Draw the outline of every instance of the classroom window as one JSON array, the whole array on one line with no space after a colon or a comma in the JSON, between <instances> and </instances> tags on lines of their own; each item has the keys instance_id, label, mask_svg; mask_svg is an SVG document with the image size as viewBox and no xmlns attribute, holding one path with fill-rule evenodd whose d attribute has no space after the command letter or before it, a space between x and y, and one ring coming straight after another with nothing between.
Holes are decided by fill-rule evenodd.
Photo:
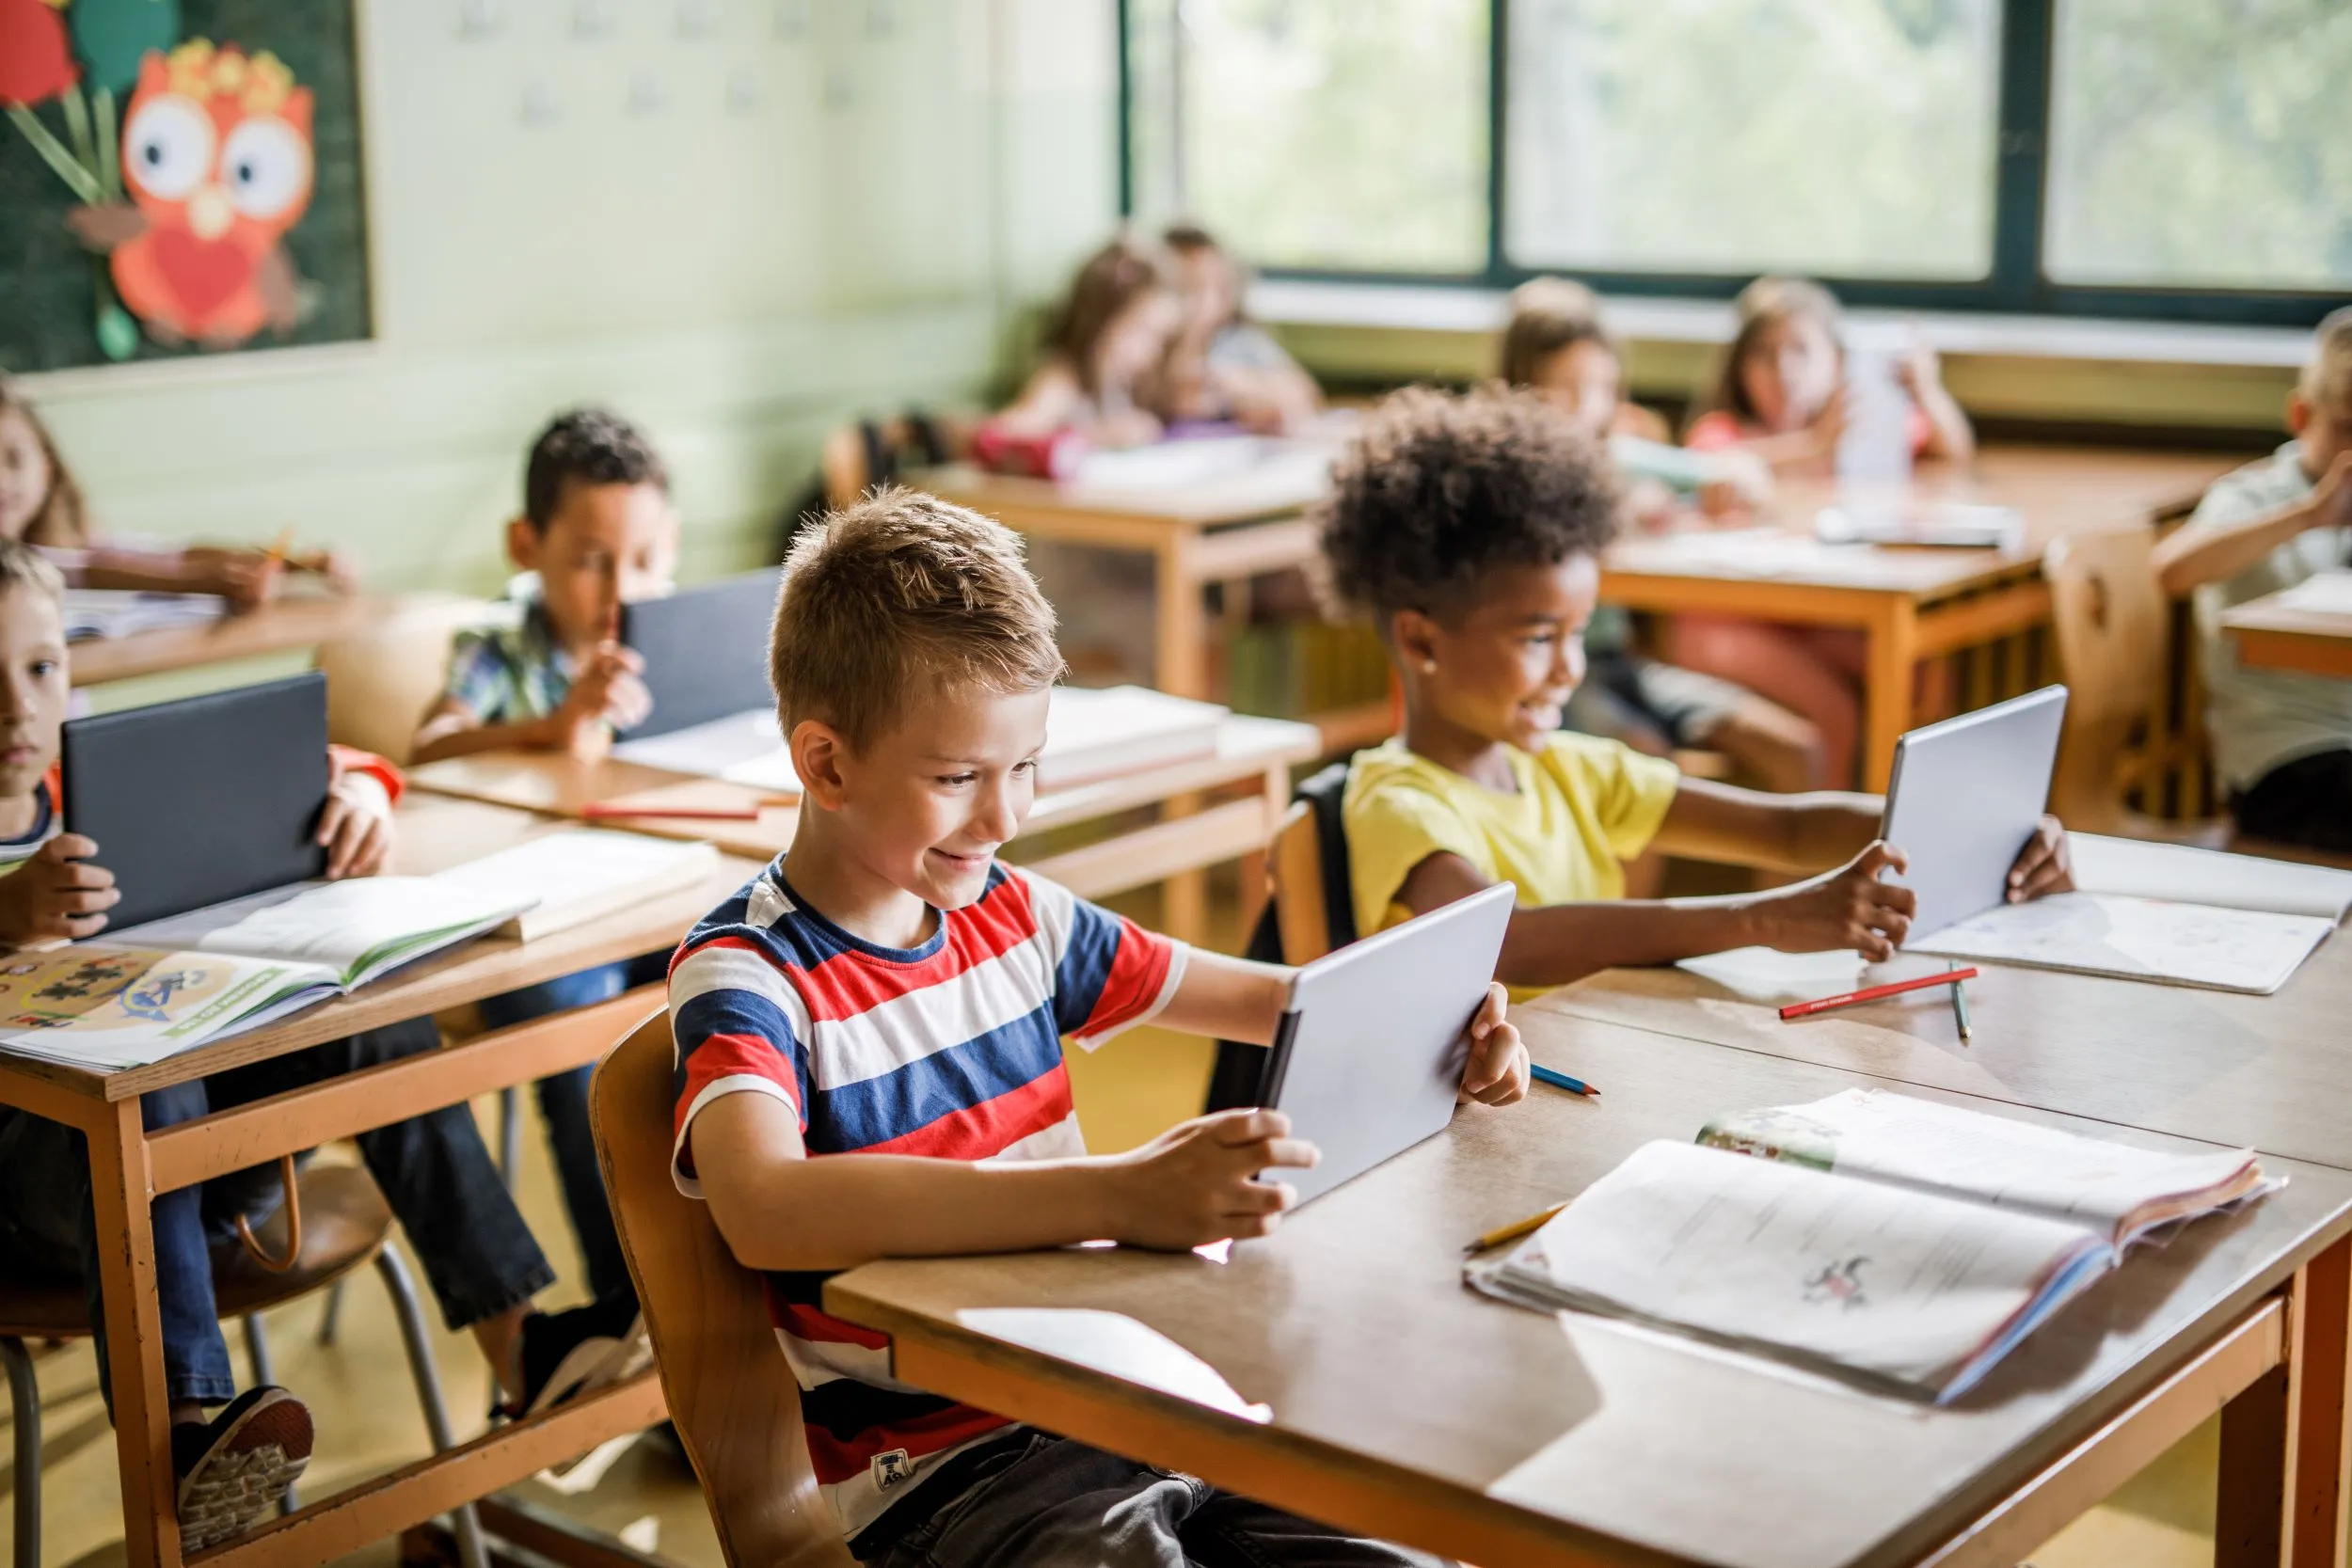
<instances>
[{"instance_id":1,"label":"classroom window","mask_svg":"<svg viewBox=\"0 0 2352 1568\"><path fill-rule=\"evenodd\" d=\"M1782 270L1841 277L1978 279L1991 269L1999 22L1996 0L1513 0L1509 9L1505 252L1528 268L1709 274Z\"/></svg>"},{"instance_id":2,"label":"classroom window","mask_svg":"<svg viewBox=\"0 0 2352 1568\"><path fill-rule=\"evenodd\" d=\"M2259 290L2343 289L2352 284L2352 8L2340 0L2253 0L2227 6L2164 0L2067 0L2058 8L2054 54L2046 269L2054 278L2082 282Z\"/></svg>"},{"instance_id":3,"label":"classroom window","mask_svg":"<svg viewBox=\"0 0 2352 1568\"><path fill-rule=\"evenodd\" d=\"M1189 214L1277 275L1428 278L1504 286L1542 271L1569 272L1611 292L1728 295L1760 271L1823 277L1854 304L2309 324L2352 289L2352 138L2344 135L2344 84L2352 80L2352 7L2344 0L1122 0L1125 204L1142 221Z\"/></svg>"}]
</instances>

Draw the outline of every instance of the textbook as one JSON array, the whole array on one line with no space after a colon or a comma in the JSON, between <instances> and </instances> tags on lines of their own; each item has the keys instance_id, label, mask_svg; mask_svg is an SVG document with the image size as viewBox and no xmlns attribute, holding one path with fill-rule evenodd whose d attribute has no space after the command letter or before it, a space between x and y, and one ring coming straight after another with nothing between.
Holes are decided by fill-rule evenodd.
<instances>
[{"instance_id":1,"label":"textbook","mask_svg":"<svg viewBox=\"0 0 2352 1568\"><path fill-rule=\"evenodd\" d=\"M69 641L127 637L147 631L209 625L228 612L227 599L214 594L132 591L72 589L66 592L63 609L64 632Z\"/></svg>"},{"instance_id":2,"label":"textbook","mask_svg":"<svg viewBox=\"0 0 2352 1568\"><path fill-rule=\"evenodd\" d=\"M1904 943L1907 951L2258 994L2274 993L2334 928L2352 901L2352 873L2300 863L2090 835L2071 835L2077 891L2022 904L1996 907Z\"/></svg>"},{"instance_id":3,"label":"textbook","mask_svg":"<svg viewBox=\"0 0 2352 1568\"><path fill-rule=\"evenodd\" d=\"M1649 1142L1499 1262L1471 1264L1465 1273L1474 1287L1524 1307L1621 1316L1885 1390L1943 1404L1963 1393L2038 1326L2122 1261L2129 1247L2161 1227L2249 1201L2277 1188L2249 1148L2160 1153L1880 1090L1851 1089L1808 1104L1742 1113L1709 1121L1693 1143Z\"/></svg>"},{"instance_id":4,"label":"textbook","mask_svg":"<svg viewBox=\"0 0 2352 1568\"><path fill-rule=\"evenodd\" d=\"M528 906L500 927L502 932L528 942L698 885L715 872L721 856L708 842L662 839L621 831L581 828L553 832L444 871L427 880L475 893L490 903L528 901Z\"/></svg>"}]
</instances>

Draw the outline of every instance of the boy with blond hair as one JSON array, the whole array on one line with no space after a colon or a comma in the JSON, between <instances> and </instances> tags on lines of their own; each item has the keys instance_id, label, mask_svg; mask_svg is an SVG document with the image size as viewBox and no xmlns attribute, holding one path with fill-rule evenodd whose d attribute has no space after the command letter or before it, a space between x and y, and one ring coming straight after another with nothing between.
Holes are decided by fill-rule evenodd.
<instances>
[{"instance_id":1,"label":"boy with blond hair","mask_svg":"<svg viewBox=\"0 0 2352 1568\"><path fill-rule=\"evenodd\" d=\"M2210 487L2188 524L2157 546L2156 563L2163 588L2170 595L2192 594L2208 694L2207 729L2238 828L2259 837L2339 852L2352 850L2352 681L2245 667L2218 621L2227 609L2352 563L2352 306L2325 317L2287 409L2291 438L2270 457L2229 474Z\"/></svg>"},{"instance_id":2,"label":"boy with blond hair","mask_svg":"<svg viewBox=\"0 0 2352 1568\"><path fill-rule=\"evenodd\" d=\"M887 1343L820 1310L822 1277L872 1259L1047 1248L1099 1238L1167 1250L1272 1232L1293 1195L1258 1173L1316 1161L1277 1111L1239 1110L1188 1120L1125 1155L1089 1156L1073 1114L1061 1038L1090 1048L1148 1019L1179 1030L1266 1043L1285 1005L1290 971L1184 948L994 858L1028 813L1059 659L1051 611L1002 526L926 496L886 490L803 532L787 558L771 648L779 718L805 794L792 847L691 932L671 971L675 1043L675 1180L702 1199L739 1261L766 1273L777 1334L801 1386L811 1468L857 1557L909 1568L1019 1561L1043 1568L1235 1560L1256 1564L1391 1565L1423 1560L895 1382ZM1524 1096L1527 1061L1495 990L1473 1022L1461 1097L1502 1105Z\"/></svg>"}]
</instances>

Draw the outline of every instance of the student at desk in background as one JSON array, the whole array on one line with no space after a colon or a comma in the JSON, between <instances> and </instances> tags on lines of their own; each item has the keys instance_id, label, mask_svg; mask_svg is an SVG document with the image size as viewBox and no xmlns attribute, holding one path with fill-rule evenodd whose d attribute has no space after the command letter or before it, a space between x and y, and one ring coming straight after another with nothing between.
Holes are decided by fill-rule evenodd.
<instances>
[{"instance_id":1,"label":"student at desk in background","mask_svg":"<svg viewBox=\"0 0 2352 1568\"><path fill-rule=\"evenodd\" d=\"M59 567L67 581L76 587L218 594L238 610L253 608L276 596L289 570L321 575L341 589L354 581L346 563L330 551L293 557L275 549L198 546L177 549L151 549L106 544L91 537L82 490L28 401L0 377L0 538L22 541L38 548Z\"/></svg>"},{"instance_id":2,"label":"student at desk in background","mask_svg":"<svg viewBox=\"0 0 2352 1568\"><path fill-rule=\"evenodd\" d=\"M2251 835L2333 851L2352 851L2352 682L2304 673L2244 668L2219 621L2223 611L2247 600L2285 590L2321 571L2352 566L2352 306L2323 319L2287 412L2293 438L2268 458L2238 469L2212 485L2187 524L2157 545L2155 560L2163 589L2171 596L2193 594L2208 701L2207 728L2237 826Z\"/></svg>"},{"instance_id":3,"label":"student at desk in background","mask_svg":"<svg viewBox=\"0 0 2352 1568\"><path fill-rule=\"evenodd\" d=\"M1581 283L1540 277L1515 290L1501 349L1500 375L1507 385L1533 388L1581 434L1601 443L1626 481L1629 513L1644 528L1670 525L1690 497L1709 517L1744 515L1770 493L1771 478L1760 465L1734 451L1697 458L1646 436L1641 428L1663 423L1626 400L1623 355L1600 320L1597 298ZM1823 784L1820 734L1802 718L1731 681L1666 664L1633 650L1631 617L1620 608L1602 605L1585 632L1588 674L1568 701L1565 722L1575 730L1616 739L1650 755L1666 756L1678 748L1717 748L1767 788L1795 792Z\"/></svg>"},{"instance_id":4,"label":"student at desk in background","mask_svg":"<svg viewBox=\"0 0 2352 1568\"><path fill-rule=\"evenodd\" d=\"M857 1558L899 1568L1093 1568L1199 1561L1350 1568L1429 1561L896 1382L888 1343L821 1310L823 1275L873 1259L1029 1250L1102 1238L1168 1250L1275 1229L1291 1190L1256 1174L1315 1160L1277 1111L1241 1110L1191 1119L1129 1154L1089 1156L1080 1137L1062 1053L1064 1036L1090 1047L1139 1022L1266 1043L1285 1005L1291 971L1184 948L994 857L1028 814L1052 686L1062 671L1051 610L1023 566L1014 534L977 514L905 491L883 491L802 531L787 557L770 659L781 721L805 793L788 852L698 925L681 946L669 987L679 1073L671 1101L637 1108L672 1130L678 1187L702 1199L738 1259L764 1272L778 1339L801 1386L810 1469ZM1527 1058L1494 987L1474 1022L1459 1097L1505 1105L1526 1093Z\"/></svg>"},{"instance_id":5,"label":"student at desk in background","mask_svg":"<svg viewBox=\"0 0 2352 1568\"><path fill-rule=\"evenodd\" d=\"M1701 451L1741 451L1762 460L1778 475L1830 476L1850 415L1839 305L1828 290L1806 279L1766 277L1750 283L1737 300L1738 328L1705 411L1690 428L1685 444ZM1729 615L1681 613L1666 623L1665 653L1677 664L1745 685L1802 716L1820 732L1827 782L1844 785L1854 780L1867 646L1862 634L1847 629L1785 625ZM1907 429L1913 455L1965 462L1974 452L1974 435L1965 415L1944 388L1933 350L1918 338L1894 370L1912 404Z\"/></svg>"},{"instance_id":6,"label":"student at desk in background","mask_svg":"<svg viewBox=\"0 0 2352 1568\"><path fill-rule=\"evenodd\" d=\"M1104 245L1081 265L1047 332L1044 357L1013 403L983 425L977 439L983 452L992 440L1047 441L1067 430L1092 446L1117 448L1144 445L1161 438L1164 423L1152 407L1157 372L1184 317L1169 259L1162 250L1122 235Z\"/></svg>"},{"instance_id":7,"label":"student at desk in background","mask_svg":"<svg viewBox=\"0 0 2352 1568\"><path fill-rule=\"evenodd\" d=\"M452 646L447 688L417 731L412 754L419 763L495 749L557 750L593 758L608 751L614 732L643 721L650 707L637 656L619 641L623 605L670 591L680 524L669 499L667 469L650 441L625 419L600 408L580 408L558 415L535 439L526 462L523 512L506 525L510 560L530 577L516 625L459 632ZM535 1089L569 1213L598 1300L634 1299L603 1185L589 1122L587 1093L593 1069L586 1065L539 1081ZM664 954L592 968L486 1000L479 1006L485 1022L497 1028L606 1000L661 977Z\"/></svg>"},{"instance_id":8,"label":"student at desk in background","mask_svg":"<svg viewBox=\"0 0 2352 1568\"><path fill-rule=\"evenodd\" d=\"M469 1109L462 1103L358 1135L359 1153L406 1234L451 1329L469 1329L516 1412L545 1409L641 1370L645 1353L633 1306L540 1314L530 1300L556 1278L484 1146ZM211 1249L234 1241L236 1219L264 1220L283 1200L275 1163L152 1197L154 1268L179 1514L185 1547L195 1551L244 1531L306 1466L314 1437L309 1410L285 1389L264 1385L239 1393L215 1304ZM59 829L56 767L67 699L59 574L24 545L0 540L0 950L97 935L119 896L99 844ZM108 1392L95 1213L82 1132L26 1112L0 1107L0 1275L79 1278L87 1288L103 1388ZM151 1132L439 1047L437 1028L425 1017L146 1093L141 1117ZM399 774L380 759L339 749L328 800L316 832L332 877L374 875L390 851Z\"/></svg>"},{"instance_id":9,"label":"student at desk in background","mask_svg":"<svg viewBox=\"0 0 2352 1568\"><path fill-rule=\"evenodd\" d=\"M1373 412L1335 465L1332 494L1316 511L1332 587L1345 604L1373 617L1405 692L1405 732L1353 759L1343 805L1357 927L1366 935L1506 879L1520 898L1503 946L1497 977L1523 994L1613 967L1654 964L1750 944L1798 952L1851 948L1881 960L1907 935L1912 892L1879 880L1880 870L1903 865L1900 849L1876 841L1881 798L1846 793L1771 794L1680 777L1672 761L1641 755L1619 742L1561 731L1563 710L1586 672L1581 638L1597 604L1599 553L1615 531L1622 499L1608 458L1534 394L1490 388L1457 398L1418 388L1394 394ZM1788 888L1724 897L1625 901L1622 863L1653 846L1668 853L1820 874ZM2072 886L2065 835L2047 816L2010 871L2011 897L2035 896Z\"/></svg>"},{"instance_id":10,"label":"student at desk in background","mask_svg":"<svg viewBox=\"0 0 2352 1568\"><path fill-rule=\"evenodd\" d=\"M1175 223L1164 230L1161 240L1172 261L1184 315L1171 341L1157 377L1157 412L1169 422L1232 420L1253 432L1274 436L1295 430L1314 418L1323 403L1317 384L1264 329L1248 319L1244 310L1245 274L1240 264L1207 230L1192 223Z\"/></svg>"}]
</instances>

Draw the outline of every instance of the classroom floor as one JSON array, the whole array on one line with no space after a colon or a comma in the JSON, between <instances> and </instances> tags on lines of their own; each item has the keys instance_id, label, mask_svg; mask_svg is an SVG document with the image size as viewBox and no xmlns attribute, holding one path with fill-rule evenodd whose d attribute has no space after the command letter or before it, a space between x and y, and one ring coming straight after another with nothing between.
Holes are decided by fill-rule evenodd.
<instances>
[{"instance_id":1,"label":"classroom floor","mask_svg":"<svg viewBox=\"0 0 2352 1568\"><path fill-rule=\"evenodd\" d=\"M304 1487L318 1496L421 1457L428 1447L388 1300L373 1275L362 1273L348 1284L337 1344L323 1348L316 1341L324 1298L314 1297L268 1315L267 1330L278 1378L310 1402L320 1438ZM114 1452L87 1342L72 1342L40 1356L39 1374L45 1409L44 1568L98 1568L124 1560ZM2091 1568L2126 1562L2140 1568L2187 1568L2211 1562L2217 1428L2209 1422L2075 1525L2033 1554L2035 1568ZM1211 1049L1203 1042L1144 1028L1096 1053L1073 1053L1073 1087L1090 1147L1101 1151L1132 1147L1199 1106L1205 1086ZM567 1497L535 1481L521 1490L532 1500L691 1568L721 1568L723 1560L695 1481L684 1462L652 1442L639 1442L590 1491ZM579 1268L531 1098L527 1094L521 1203L563 1279L578 1279ZM448 1402L461 1439L481 1431L489 1397L485 1369L469 1338L437 1331L435 1348ZM384 1568L398 1557L389 1541L346 1560ZM14 1468L0 1464L0 1498L13 1493ZM544 1302L558 1307L576 1299L560 1286ZM243 1339L231 1330L230 1348L243 1364ZM479 1105L487 1132L495 1102ZM350 1158L347 1146L320 1157Z\"/></svg>"}]
</instances>

